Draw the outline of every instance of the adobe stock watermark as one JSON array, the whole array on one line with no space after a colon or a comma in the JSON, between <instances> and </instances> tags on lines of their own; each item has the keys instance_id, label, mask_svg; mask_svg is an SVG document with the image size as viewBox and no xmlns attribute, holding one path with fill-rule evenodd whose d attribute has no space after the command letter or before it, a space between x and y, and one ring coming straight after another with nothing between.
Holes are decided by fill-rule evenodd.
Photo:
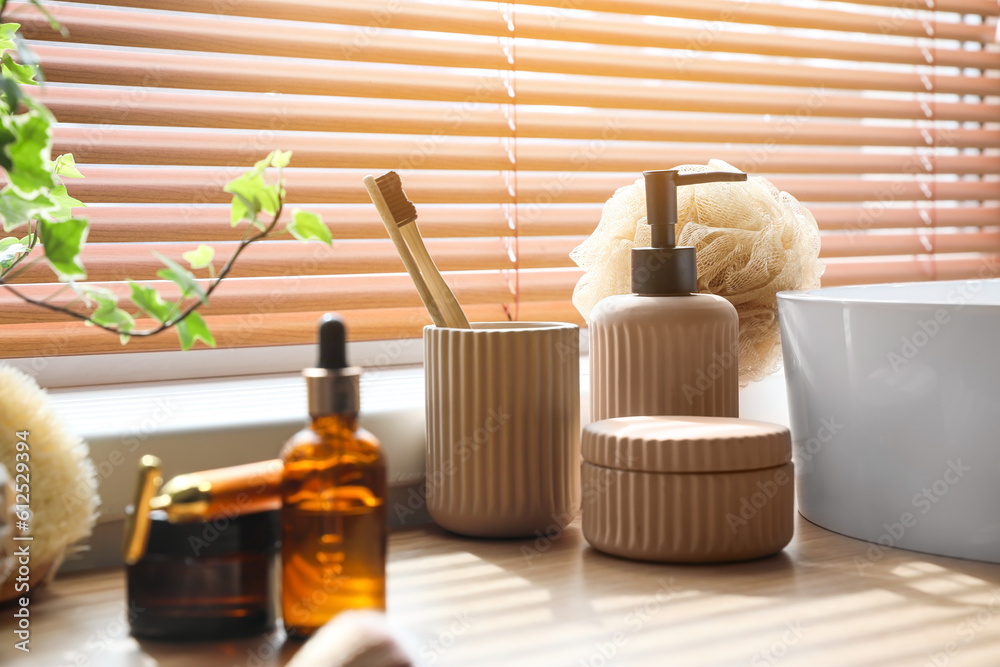
<instances>
[{"instance_id":1,"label":"adobe stock watermark","mask_svg":"<svg viewBox=\"0 0 1000 667\"><path fill-rule=\"evenodd\" d=\"M133 424L120 438L120 446L100 456L95 452L91 453L97 477L78 479L73 487L66 490L60 495L65 507L72 508L91 497L96 484L107 480L130 459L128 455L133 454L159 429L174 418L177 408L171 396L158 398L149 414L140 421L137 425Z\"/></svg>"},{"instance_id":2,"label":"adobe stock watermark","mask_svg":"<svg viewBox=\"0 0 1000 667\"><path fill-rule=\"evenodd\" d=\"M766 648L761 650L752 657L750 663L751 667L770 667L776 664L789 653L790 649L800 641L804 633L801 621L797 620L793 622L786 622L785 629L780 638L775 640Z\"/></svg>"},{"instance_id":3,"label":"adobe stock watermark","mask_svg":"<svg viewBox=\"0 0 1000 667\"><path fill-rule=\"evenodd\" d=\"M568 512L551 514L552 522L542 530L534 530L535 539L529 544L521 544L520 549L523 558L530 566L534 559L549 551L555 542L559 540L568 526L575 520L576 516Z\"/></svg>"},{"instance_id":4,"label":"adobe stock watermark","mask_svg":"<svg viewBox=\"0 0 1000 667\"><path fill-rule=\"evenodd\" d=\"M682 392L689 405L693 405L696 399L703 398L705 393L714 387L731 370L738 365L738 355L728 351L721 353L715 351L711 360L706 367L697 369L696 377L693 385L686 383L682 386Z\"/></svg>"},{"instance_id":5,"label":"adobe stock watermark","mask_svg":"<svg viewBox=\"0 0 1000 667\"><path fill-rule=\"evenodd\" d=\"M441 656L455 645L473 626L474 620L466 609L458 613L454 614L453 619L447 628L439 633L436 637L420 646L419 651L421 657L425 660L427 665L433 665L439 660Z\"/></svg>"},{"instance_id":6,"label":"adobe stock watermark","mask_svg":"<svg viewBox=\"0 0 1000 667\"><path fill-rule=\"evenodd\" d=\"M559 539L563 536L565 531L575 519L577 515L566 512L551 514L552 522L543 529L534 531L534 539L531 543L521 545L520 550L522 557L530 566L536 558L548 552ZM613 486L618 477L612 474L600 474L593 478L584 477L581 487L581 497L583 505L592 503L605 493ZM614 463L612 467L616 469L631 469L638 457L637 453L628 455L623 451L619 451L616 455Z\"/></svg>"},{"instance_id":7,"label":"adobe stock watermark","mask_svg":"<svg viewBox=\"0 0 1000 667\"><path fill-rule=\"evenodd\" d=\"M915 330L909 335L901 337L899 348L887 353L886 360L893 372L897 372L916 358L921 351L953 321L952 315L959 312L974 299L984 286L984 281L997 278L1000 274L1000 262L990 258L979 267L976 279L961 281L949 291L946 299L951 309L937 308L933 314L918 320Z\"/></svg>"},{"instance_id":8,"label":"adobe stock watermark","mask_svg":"<svg viewBox=\"0 0 1000 667\"><path fill-rule=\"evenodd\" d=\"M220 538L225 531L229 529L233 521L240 516L250 507L254 504L254 496L258 498L270 489L267 484L268 472L274 472L282 469L283 465L280 460L273 460L267 463L267 471L262 471L247 481L247 488L251 491L241 491L232 501L220 507L216 516L209 521L205 522L200 536L188 535L188 545L192 553L196 557Z\"/></svg>"},{"instance_id":9,"label":"adobe stock watermark","mask_svg":"<svg viewBox=\"0 0 1000 667\"><path fill-rule=\"evenodd\" d=\"M784 468L776 468L770 480L756 482L757 490L750 495L742 497L739 504L739 508L736 513L730 512L726 514L726 521L734 535L758 516L759 512L777 495L781 488L790 484L793 478Z\"/></svg>"},{"instance_id":10,"label":"adobe stock watermark","mask_svg":"<svg viewBox=\"0 0 1000 667\"><path fill-rule=\"evenodd\" d=\"M667 579L660 578L658 590L642 602L633 606L624 618L625 629L616 631L606 641L596 642L590 655L586 658L581 658L577 663L578 667L604 667L612 662L618 656L619 652L628 642L630 638L639 632L662 610L663 606L683 590L672 576Z\"/></svg>"},{"instance_id":11,"label":"adobe stock watermark","mask_svg":"<svg viewBox=\"0 0 1000 667\"><path fill-rule=\"evenodd\" d=\"M488 409L484 423L472 432L464 436L453 446L455 454L447 457L440 468L429 473L422 484L417 488L409 487L406 501L394 503L393 510L400 524L405 523L406 518L414 515L426 506L428 492L442 488L445 484L458 470L456 459L462 464L470 459L490 440L491 436L505 427L512 418L512 415L503 411L502 407Z\"/></svg>"},{"instance_id":12,"label":"adobe stock watermark","mask_svg":"<svg viewBox=\"0 0 1000 667\"><path fill-rule=\"evenodd\" d=\"M242 663L242 667L266 667L273 664L275 659L279 654L286 638L283 631L278 630L265 635L261 643L255 649L246 649L246 660ZM241 667L240 663L234 663L232 667Z\"/></svg>"},{"instance_id":13,"label":"adobe stock watermark","mask_svg":"<svg viewBox=\"0 0 1000 667\"><path fill-rule=\"evenodd\" d=\"M863 576L866 570L882 559L887 551L898 544L905 534L917 525L921 516L927 514L948 495L949 491L963 479L972 469L959 459L949 459L941 476L930 484L924 487L912 497L911 504L916 512L905 511L892 523L883 523L884 530L868 548L864 557L854 556L854 564L859 574Z\"/></svg>"},{"instance_id":14,"label":"adobe stock watermark","mask_svg":"<svg viewBox=\"0 0 1000 667\"><path fill-rule=\"evenodd\" d=\"M79 649L67 652L60 667L87 667L91 665L106 665L107 659L103 655L111 650L116 643L128 637L130 632L130 626L145 609L137 606L132 600L126 608L107 623L90 634Z\"/></svg>"},{"instance_id":15,"label":"adobe stock watermark","mask_svg":"<svg viewBox=\"0 0 1000 667\"><path fill-rule=\"evenodd\" d=\"M956 626L955 630L960 640L947 642L940 650L927 652L927 660L922 667L945 667L950 664L953 659L961 655L963 648L972 643L976 636L994 624L1000 611L1000 590L992 589L989 602L977 610L966 615Z\"/></svg>"}]
</instances>

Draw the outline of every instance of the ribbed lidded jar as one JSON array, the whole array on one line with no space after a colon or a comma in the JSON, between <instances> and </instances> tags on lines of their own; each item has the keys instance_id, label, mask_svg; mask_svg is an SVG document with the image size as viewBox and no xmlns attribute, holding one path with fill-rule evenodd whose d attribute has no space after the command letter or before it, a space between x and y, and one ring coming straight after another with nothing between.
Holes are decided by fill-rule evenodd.
<instances>
[{"instance_id":1,"label":"ribbed lidded jar","mask_svg":"<svg viewBox=\"0 0 1000 667\"><path fill-rule=\"evenodd\" d=\"M665 562L718 562L750 559L777 553L789 543L794 529L794 472L789 431L783 426L741 419L702 417L631 417L597 421L584 428L582 439L583 535L599 551L628 558Z\"/></svg>"}]
</instances>

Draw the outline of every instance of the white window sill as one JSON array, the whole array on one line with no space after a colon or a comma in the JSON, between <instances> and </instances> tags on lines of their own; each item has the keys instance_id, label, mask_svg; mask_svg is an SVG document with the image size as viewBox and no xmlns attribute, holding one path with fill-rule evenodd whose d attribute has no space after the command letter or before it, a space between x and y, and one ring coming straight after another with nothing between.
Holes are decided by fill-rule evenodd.
<instances>
[{"instance_id":1,"label":"white window sill","mask_svg":"<svg viewBox=\"0 0 1000 667\"><path fill-rule=\"evenodd\" d=\"M98 474L101 501L99 521L89 545L65 564L67 570L87 569L119 563L120 530L125 508L130 501L138 459L146 453L162 458L165 478L181 473L276 458L284 442L307 423L305 385L299 373L215 379L153 382L85 388L53 389L49 391L56 409L74 431L88 442ZM419 366L367 370L362 379L362 425L379 438L387 454L391 502L404 501L424 477L424 398L423 369ZM741 391L741 414L745 417L788 424L783 374L779 373ZM589 423L589 383L587 357L582 357L581 398L582 423ZM424 513L406 516L406 525L428 520Z\"/></svg>"}]
</instances>

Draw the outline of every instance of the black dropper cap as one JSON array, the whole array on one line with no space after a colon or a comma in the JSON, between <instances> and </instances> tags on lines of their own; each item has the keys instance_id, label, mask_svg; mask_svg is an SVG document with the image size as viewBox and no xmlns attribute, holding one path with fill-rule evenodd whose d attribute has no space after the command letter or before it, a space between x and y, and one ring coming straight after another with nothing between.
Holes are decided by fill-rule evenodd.
<instances>
[{"instance_id":1,"label":"black dropper cap","mask_svg":"<svg viewBox=\"0 0 1000 667\"><path fill-rule=\"evenodd\" d=\"M326 369L340 369L348 367L346 359L346 345L347 339L346 328L342 319L336 313L327 313L321 319L319 325L319 360L318 367Z\"/></svg>"},{"instance_id":2,"label":"black dropper cap","mask_svg":"<svg viewBox=\"0 0 1000 667\"><path fill-rule=\"evenodd\" d=\"M304 369L303 374L307 382L308 403L310 416L317 417L333 414L357 414L360 403L360 369L348 365L346 354L347 332L343 321L336 313L328 313L321 318L318 329L319 347L319 358L317 367Z\"/></svg>"},{"instance_id":3,"label":"black dropper cap","mask_svg":"<svg viewBox=\"0 0 1000 667\"><path fill-rule=\"evenodd\" d=\"M746 173L724 171L681 173L677 170L643 171L645 182L647 221L651 228L651 248L632 248L632 263L631 280L633 293L644 295L679 295L697 292L696 248L688 246L676 247L675 228L677 221L677 186L726 181L746 181Z\"/></svg>"}]
</instances>

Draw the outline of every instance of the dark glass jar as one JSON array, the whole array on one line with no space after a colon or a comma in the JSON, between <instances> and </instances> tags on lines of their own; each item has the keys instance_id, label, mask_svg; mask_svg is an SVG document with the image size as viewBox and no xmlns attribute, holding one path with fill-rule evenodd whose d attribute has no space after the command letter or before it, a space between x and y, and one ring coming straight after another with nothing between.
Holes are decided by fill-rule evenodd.
<instances>
[{"instance_id":1,"label":"dark glass jar","mask_svg":"<svg viewBox=\"0 0 1000 667\"><path fill-rule=\"evenodd\" d=\"M218 639L266 633L275 627L277 560L280 544L280 510L230 517L222 516L208 522L169 523L164 512L152 512L149 540L145 555L136 564L127 566L128 612L132 634L136 637L177 640Z\"/></svg>"}]
</instances>

